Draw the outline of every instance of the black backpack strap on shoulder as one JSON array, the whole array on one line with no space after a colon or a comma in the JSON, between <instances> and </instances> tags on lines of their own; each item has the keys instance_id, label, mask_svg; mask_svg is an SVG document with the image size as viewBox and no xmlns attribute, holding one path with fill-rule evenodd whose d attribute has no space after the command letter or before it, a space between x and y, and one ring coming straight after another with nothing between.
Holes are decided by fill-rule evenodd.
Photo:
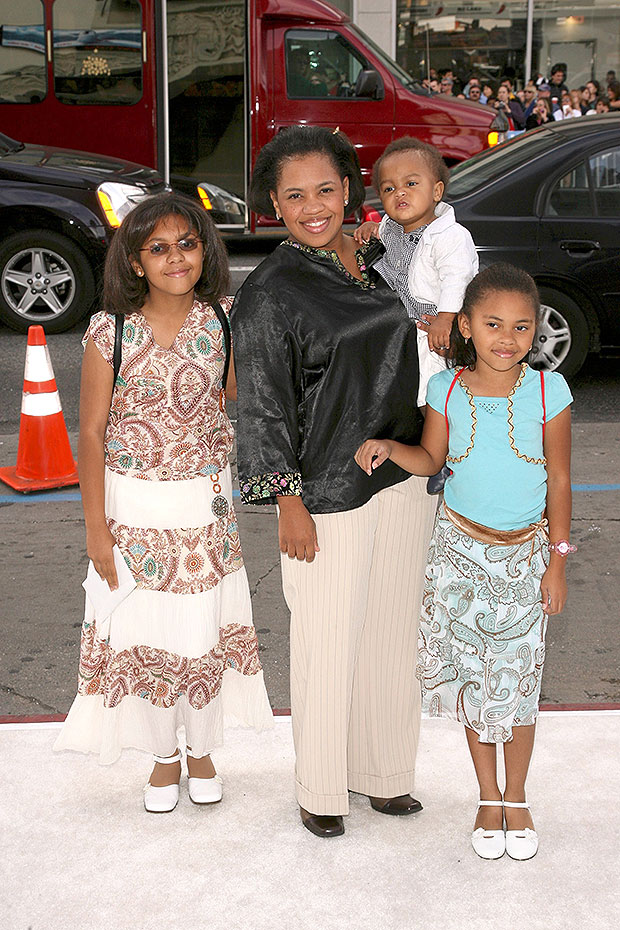
<instances>
[{"instance_id":1,"label":"black backpack strap on shoulder","mask_svg":"<svg viewBox=\"0 0 620 930\"><path fill-rule=\"evenodd\" d=\"M122 341L124 325L124 315L118 313L115 317L115 333L113 357L114 385L115 385L120 370L122 358Z\"/></svg>"},{"instance_id":2,"label":"black backpack strap on shoulder","mask_svg":"<svg viewBox=\"0 0 620 930\"><path fill-rule=\"evenodd\" d=\"M230 364L231 352L231 332L229 319L221 304L217 301L213 301L212 305L213 309L217 316L222 328L225 353L224 369L222 379L221 392L225 391ZM221 405L223 402L223 396L221 396Z\"/></svg>"}]
</instances>

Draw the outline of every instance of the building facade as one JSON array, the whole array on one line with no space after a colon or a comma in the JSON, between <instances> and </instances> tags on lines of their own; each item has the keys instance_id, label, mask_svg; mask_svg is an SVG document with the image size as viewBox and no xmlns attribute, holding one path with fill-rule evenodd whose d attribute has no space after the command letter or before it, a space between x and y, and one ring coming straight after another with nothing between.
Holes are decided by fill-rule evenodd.
<instances>
[{"instance_id":1,"label":"building facade","mask_svg":"<svg viewBox=\"0 0 620 930\"><path fill-rule=\"evenodd\" d=\"M416 78L426 77L431 69L451 68L463 83L474 71L484 78L498 79L506 73L514 75L520 85L530 76L525 73L526 58L527 0L382 0L329 0L335 5L346 11L357 24ZM620 77L620 0L583 0L569 4L563 0L533 0L532 74L549 75L552 65L562 62L566 65L568 87L577 87L594 77L604 84L608 70L615 70Z\"/></svg>"}]
</instances>

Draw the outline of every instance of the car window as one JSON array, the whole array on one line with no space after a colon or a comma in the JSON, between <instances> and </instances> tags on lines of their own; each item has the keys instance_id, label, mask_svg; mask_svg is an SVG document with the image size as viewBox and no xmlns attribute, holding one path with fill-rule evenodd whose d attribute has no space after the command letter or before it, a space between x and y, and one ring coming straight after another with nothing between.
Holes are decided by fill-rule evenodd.
<instances>
[{"instance_id":1,"label":"car window","mask_svg":"<svg viewBox=\"0 0 620 930\"><path fill-rule=\"evenodd\" d=\"M594 190L597 212L600 216L620 218L620 146L597 154L590 158L590 169Z\"/></svg>"},{"instance_id":2,"label":"car window","mask_svg":"<svg viewBox=\"0 0 620 930\"><path fill-rule=\"evenodd\" d=\"M467 196L491 182L503 177L514 169L551 150L556 143L555 133L543 129L522 135L492 148L487 149L451 169L448 189L449 199Z\"/></svg>"},{"instance_id":3,"label":"car window","mask_svg":"<svg viewBox=\"0 0 620 930\"><path fill-rule=\"evenodd\" d=\"M546 216L569 217L585 217L594 215L586 162L581 162L557 179L550 190L545 211Z\"/></svg>"},{"instance_id":4,"label":"car window","mask_svg":"<svg viewBox=\"0 0 620 930\"><path fill-rule=\"evenodd\" d=\"M287 84L287 97L294 98L321 97L326 98L349 97L354 96L354 88L360 72L366 67L366 63L341 35L335 32L320 30L289 30L286 34L285 45Z\"/></svg>"},{"instance_id":5,"label":"car window","mask_svg":"<svg viewBox=\"0 0 620 930\"><path fill-rule=\"evenodd\" d=\"M55 96L65 104L128 105L138 102L142 95L142 10L138 0L110 0L104 4L97 0L55 0L53 8L53 59Z\"/></svg>"},{"instance_id":6,"label":"car window","mask_svg":"<svg viewBox=\"0 0 620 930\"><path fill-rule=\"evenodd\" d=\"M44 8L41 0L0 0L0 103L37 103L45 99L47 91L44 16Z\"/></svg>"}]
</instances>

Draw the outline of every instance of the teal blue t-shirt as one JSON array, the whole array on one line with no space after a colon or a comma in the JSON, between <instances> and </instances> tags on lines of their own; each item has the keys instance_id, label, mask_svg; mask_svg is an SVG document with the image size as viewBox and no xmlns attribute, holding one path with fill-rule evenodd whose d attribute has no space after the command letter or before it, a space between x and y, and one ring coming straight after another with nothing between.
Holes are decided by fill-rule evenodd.
<instances>
[{"instance_id":1,"label":"teal blue t-shirt","mask_svg":"<svg viewBox=\"0 0 620 930\"><path fill-rule=\"evenodd\" d=\"M545 508L547 485L547 472L544 464L532 464L517 455L509 442L508 401L506 397L474 397L476 423L473 448L461 462L447 462L453 473L446 481L444 495L447 506L469 519L501 531L521 528L539 520ZM513 395L513 442L520 453L534 459L543 458L542 424L543 414L540 373L526 366L525 374ZM449 442L449 456L456 458L464 454L470 445L473 425L472 410L466 390L459 379L454 386L448 402ZM544 372L546 418L547 424L573 401L572 394L563 376L555 372ZM447 394L456 372L451 368L430 377L426 403L443 416Z\"/></svg>"}]
</instances>

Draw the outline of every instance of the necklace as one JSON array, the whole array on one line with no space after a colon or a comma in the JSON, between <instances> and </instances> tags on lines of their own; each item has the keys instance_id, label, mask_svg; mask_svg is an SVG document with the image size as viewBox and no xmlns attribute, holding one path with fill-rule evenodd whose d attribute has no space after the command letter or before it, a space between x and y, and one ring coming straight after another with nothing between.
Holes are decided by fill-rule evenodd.
<instances>
[{"instance_id":1,"label":"necklace","mask_svg":"<svg viewBox=\"0 0 620 930\"><path fill-rule=\"evenodd\" d=\"M514 419L513 400L516 390L521 386L527 370L527 364L522 362L519 376L507 396L507 409L508 439L510 447L517 457L531 464L540 464L547 465L546 457L531 457L519 451L514 438ZM474 446L478 419L476 406L473 393L459 375L459 382L466 394L471 412L471 430L469 444L464 453L459 456L447 456L446 461L454 464L464 461L470 454Z\"/></svg>"}]
</instances>

